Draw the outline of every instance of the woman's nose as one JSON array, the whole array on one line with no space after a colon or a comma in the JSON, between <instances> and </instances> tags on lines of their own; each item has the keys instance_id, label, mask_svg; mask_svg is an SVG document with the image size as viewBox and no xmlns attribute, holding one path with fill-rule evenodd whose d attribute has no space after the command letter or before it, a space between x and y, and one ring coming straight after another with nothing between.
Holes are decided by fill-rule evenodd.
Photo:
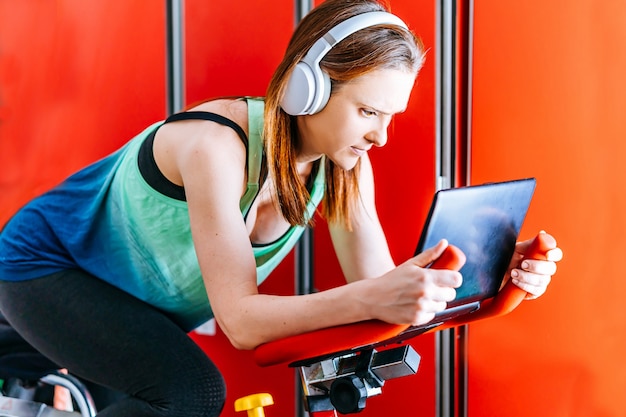
<instances>
[{"instance_id":1,"label":"woman's nose","mask_svg":"<svg viewBox=\"0 0 626 417\"><path fill-rule=\"evenodd\" d=\"M378 128L371 131L365 138L370 141L374 146L380 147L384 146L387 142L388 138L388 129L389 123L381 123Z\"/></svg>"}]
</instances>

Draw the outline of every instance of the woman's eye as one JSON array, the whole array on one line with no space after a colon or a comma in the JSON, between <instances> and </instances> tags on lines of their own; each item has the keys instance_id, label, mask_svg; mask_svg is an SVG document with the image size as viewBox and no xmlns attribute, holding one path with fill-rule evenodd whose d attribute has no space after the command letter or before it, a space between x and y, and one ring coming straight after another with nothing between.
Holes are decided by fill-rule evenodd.
<instances>
[{"instance_id":1,"label":"woman's eye","mask_svg":"<svg viewBox=\"0 0 626 417\"><path fill-rule=\"evenodd\" d=\"M362 114L366 117L374 117L378 114L374 111L369 110L365 109L362 109Z\"/></svg>"}]
</instances>

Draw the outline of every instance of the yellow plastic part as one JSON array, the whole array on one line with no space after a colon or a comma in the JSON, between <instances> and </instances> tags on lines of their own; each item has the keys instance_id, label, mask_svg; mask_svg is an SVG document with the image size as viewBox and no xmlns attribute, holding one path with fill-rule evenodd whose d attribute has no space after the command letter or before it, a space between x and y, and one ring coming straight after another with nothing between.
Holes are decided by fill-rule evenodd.
<instances>
[{"instance_id":1,"label":"yellow plastic part","mask_svg":"<svg viewBox=\"0 0 626 417\"><path fill-rule=\"evenodd\" d=\"M258 394L254 394L244 397L237 399L234 404L236 412L243 411L247 411L247 417L265 417L264 411L263 407L274 404L271 394L267 393L260 393Z\"/></svg>"}]
</instances>

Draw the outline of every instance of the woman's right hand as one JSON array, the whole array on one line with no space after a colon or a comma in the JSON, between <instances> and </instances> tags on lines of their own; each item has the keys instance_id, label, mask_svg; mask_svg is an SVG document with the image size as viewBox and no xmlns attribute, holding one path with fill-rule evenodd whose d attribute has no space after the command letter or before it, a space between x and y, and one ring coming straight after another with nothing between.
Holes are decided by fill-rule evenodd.
<instances>
[{"instance_id":1,"label":"woman's right hand","mask_svg":"<svg viewBox=\"0 0 626 417\"><path fill-rule=\"evenodd\" d=\"M448 245L448 241L442 240L437 244L405 262L379 278L369 281L374 287L370 299L372 311L375 318L391 323L417 325L426 323L433 319L436 313L445 309L448 302L453 300L456 295L456 289L462 284L462 276L457 270L426 268L443 254Z\"/></svg>"}]
</instances>

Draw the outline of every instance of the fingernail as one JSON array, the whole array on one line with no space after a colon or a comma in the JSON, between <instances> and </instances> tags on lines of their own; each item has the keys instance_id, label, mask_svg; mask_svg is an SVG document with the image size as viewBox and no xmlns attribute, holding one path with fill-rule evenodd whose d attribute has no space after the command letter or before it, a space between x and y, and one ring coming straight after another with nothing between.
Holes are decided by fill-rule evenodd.
<instances>
[{"instance_id":1,"label":"fingernail","mask_svg":"<svg viewBox=\"0 0 626 417\"><path fill-rule=\"evenodd\" d=\"M525 262L522 262L521 267L524 269L528 269L529 267L529 263L527 261L523 261Z\"/></svg>"},{"instance_id":2,"label":"fingernail","mask_svg":"<svg viewBox=\"0 0 626 417\"><path fill-rule=\"evenodd\" d=\"M519 271L518 271L514 269L511 272L511 276L514 277L518 277L519 275Z\"/></svg>"},{"instance_id":3,"label":"fingernail","mask_svg":"<svg viewBox=\"0 0 626 417\"><path fill-rule=\"evenodd\" d=\"M515 285L519 285L520 281L517 279L512 279L512 281Z\"/></svg>"}]
</instances>

